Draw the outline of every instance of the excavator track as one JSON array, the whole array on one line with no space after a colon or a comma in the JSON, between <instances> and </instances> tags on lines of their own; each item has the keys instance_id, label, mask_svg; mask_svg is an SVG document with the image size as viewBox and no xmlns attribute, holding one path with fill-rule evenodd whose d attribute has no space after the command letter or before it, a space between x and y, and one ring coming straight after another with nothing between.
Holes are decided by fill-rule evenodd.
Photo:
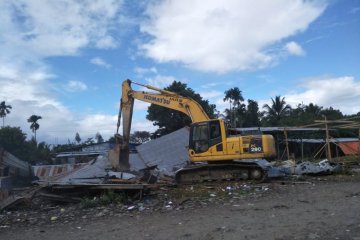
<instances>
[{"instance_id":1,"label":"excavator track","mask_svg":"<svg viewBox=\"0 0 360 240\"><path fill-rule=\"evenodd\" d=\"M178 170L175 174L175 180L177 184L191 184L205 182L210 181L233 180L248 180L258 182L263 182L267 177L267 170L264 168L254 163L229 163L227 164L213 164L195 165L186 167Z\"/></svg>"}]
</instances>

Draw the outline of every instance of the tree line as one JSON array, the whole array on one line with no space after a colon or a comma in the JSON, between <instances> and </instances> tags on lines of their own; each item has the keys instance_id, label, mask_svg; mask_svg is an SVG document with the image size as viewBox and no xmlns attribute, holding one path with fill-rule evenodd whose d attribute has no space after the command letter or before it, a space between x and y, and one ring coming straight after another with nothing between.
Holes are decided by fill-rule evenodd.
<instances>
[{"instance_id":1,"label":"tree line","mask_svg":"<svg viewBox=\"0 0 360 240\"><path fill-rule=\"evenodd\" d=\"M191 98L200 104L210 118L217 118L221 117L225 119L230 127L234 128L253 127L280 126L300 126L312 123L316 120L322 119L326 116L327 120L334 120L346 117L360 116L360 112L354 115L345 115L339 110L331 107L325 108L312 103L308 104L299 104L294 108L287 104L285 97L279 96L271 97L271 104L265 104L260 108L257 101L249 99L245 102L241 90L236 86L225 91L223 101L229 103L228 108L222 113L217 110L215 105L210 103L184 83L175 80L172 84L165 88L165 90L171 91L183 96ZM0 129L0 147L4 148L19 158L34 163L41 161L49 163L53 155L58 152L79 148L92 144L105 142L102 136L98 131L95 136L82 140L79 133L76 133L73 141L68 140L66 144L51 145L44 142L37 143L36 134L40 127L39 120L43 118L38 115L31 115L27 120L34 135L30 140L26 140L26 134L21 131L20 127L15 127L5 126L5 117L11 113L12 107L3 101L0 104L0 118L2 118L2 126ZM136 131L131 134L130 141L136 143L140 144L163 135L170 133L191 124L191 119L186 115L180 112L155 105L149 105L146 118L154 123L152 124L159 129L152 133L145 131ZM107 141L116 141L111 136Z\"/></svg>"},{"instance_id":2,"label":"tree line","mask_svg":"<svg viewBox=\"0 0 360 240\"><path fill-rule=\"evenodd\" d=\"M225 119L230 127L235 128L258 127L283 126L301 126L312 123L316 120L323 120L325 116L329 120L334 120L349 117L360 116L360 112L353 115L348 115L344 114L339 110L331 107L325 108L312 103L306 104L299 104L294 108L287 104L285 97L279 96L272 97L270 104L265 104L260 107L257 101L250 99L245 102L241 90L236 86L225 91L223 101L229 103L229 107L222 113L216 110L216 106L203 99L200 95L183 83L175 81L164 90L175 92L185 97L189 97L198 102L203 108L210 118L217 118L221 117ZM191 119L183 113L161 107L152 104L148 109L147 119L153 122L154 126L158 126L160 128L151 135L153 136L160 136L174 131L191 124Z\"/></svg>"},{"instance_id":3,"label":"tree line","mask_svg":"<svg viewBox=\"0 0 360 240\"><path fill-rule=\"evenodd\" d=\"M27 139L27 135L18 127L5 126L5 119L7 115L11 113L12 107L13 106L6 104L5 100L0 103L0 118L2 118L2 126L0 129L0 146L20 159L30 162L31 164L42 163L51 163L51 159L57 152L66 151L70 149L78 148L96 143L101 143L105 141L100 133L96 133L95 138L91 137L83 141L81 139L79 133L75 133L75 141L68 140L68 143L64 144L52 145L45 142L38 142L36 134L40 127L39 120L43 118L38 115L32 115L26 120L30 124L30 128L34 134L29 141Z\"/></svg>"},{"instance_id":4,"label":"tree line","mask_svg":"<svg viewBox=\"0 0 360 240\"><path fill-rule=\"evenodd\" d=\"M39 128L40 126L38 122L38 120L42 119L42 117L37 115L31 115L27 120L30 124L30 128L34 134L34 138L36 142L36 132ZM0 104L0 118L2 118L2 126L4 129L5 123L5 118L9 113L10 115L12 107L11 105L7 105L5 101L2 101Z\"/></svg>"}]
</instances>

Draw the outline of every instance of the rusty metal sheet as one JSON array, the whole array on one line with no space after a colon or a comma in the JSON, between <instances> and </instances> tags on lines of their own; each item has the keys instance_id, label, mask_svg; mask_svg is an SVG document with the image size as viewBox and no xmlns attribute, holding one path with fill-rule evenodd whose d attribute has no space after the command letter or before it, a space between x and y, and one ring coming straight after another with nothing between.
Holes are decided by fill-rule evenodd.
<instances>
[{"instance_id":1,"label":"rusty metal sheet","mask_svg":"<svg viewBox=\"0 0 360 240\"><path fill-rule=\"evenodd\" d=\"M357 142L353 141L354 142L342 142L338 143L339 146L345 155L355 155L360 153L360 143L358 140Z\"/></svg>"},{"instance_id":2,"label":"rusty metal sheet","mask_svg":"<svg viewBox=\"0 0 360 240\"><path fill-rule=\"evenodd\" d=\"M32 169L33 167L34 176L38 177L41 180L51 180L49 179L55 180L80 169L86 166L91 165L92 161L91 162L85 163L68 164L56 165L51 165L33 166Z\"/></svg>"}]
</instances>

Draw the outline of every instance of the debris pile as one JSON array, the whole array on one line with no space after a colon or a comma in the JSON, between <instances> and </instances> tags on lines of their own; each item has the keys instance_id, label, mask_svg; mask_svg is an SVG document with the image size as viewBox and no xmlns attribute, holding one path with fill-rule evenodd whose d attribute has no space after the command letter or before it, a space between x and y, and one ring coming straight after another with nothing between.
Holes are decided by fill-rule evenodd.
<instances>
[{"instance_id":1,"label":"debris pile","mask_svg":"<svg viewBox=\"0 0 360 240\"><path fill-rule=\"evenodd\" d=\"M300 175L323 175L335 173L340 172L342 171L342 167L338 164L332 163L326 159L324 159L317 163L308 161L298 162L297 164L294 160L290 160L279 162L274 162L270 170L274 172L279 172L279 176ZM271 175L270 173L270 177L276 177Z\"/></svg>"},{"instance_id":2,"label":"debris pile","mask_svg":"<svg viewBox=\"0 0 360 240\"><path fill-rule=\"evenodd\" d=\"M119 193L109 192L105 192L100 195L81 197L77 203L64 205L59 201L46 201L49 199L43 197L43 189L38 191L33 198L32 205L26 208L9 208L4 211L0 212L0 228L10 228L17 225L24 225L41 228L44 225L59 222L64 223L73 222L80 227L90 219L95 220L100 218L124 215L132 217L143 212L150 213L156 211L160 212L179 211L186 209L191 209L200 208L217 204L224 204L231 205L235 207L240 206L237 202L246 197L254 198L255 199L270 191L270 187L265 184L260 185L244 184L233 182L226 182L221 184L184 186L175 188L171 186L165 187L159 187L155 189L149 194L147 194L141 199L136 198Z\"/></svg>"},{"instance_id":3,"label":"debris pile","mask_svg":"<svg viewBox=\"0 0 360 240\"><path fill-rule=\"evenodd\" d=\"M188 163L187 142L189 132L188 128L183 128L170 134L138 146L137 151L130 154L130 171L117 172L112 170L110 161L107 153L97 155L88 161L69 164L34 166L33 171L38 180L33 182L39 186L10 195L4 193L1 200L0 210L13 208L25 204L32 205L38 201L44 205L43 201L54 203L73 203L88 206L97 206L104 202L118 206L113 214L128 212L152 210L156 209L163 211L174 209L180 209L186 205L190 206L196 204L205 205L209 202L215 202L225 198L237 199L244 193L257 194L270 190L268 186L260 185L248 185L244 183L234 183L225 186L219 182L215 187L206 185L191 185L175 188L173 176L178 169L184 167ZM255 162L266 170L269 178L283 178L292 175L307 175L330 174L341 169L339 165L333 164L325 159L318 163L306 162L297 163L293 160L278 162L269 162L263 159L247 160ZM65 216L64 211L45 218L54 221ZM107 210L102 209L96 216L108 215ZM70 213L68 219L74 218ZM149 196L156 196L150 200ZM127 196L125 197L113 197L115 196Z\"/></svg>"}]
</instances>

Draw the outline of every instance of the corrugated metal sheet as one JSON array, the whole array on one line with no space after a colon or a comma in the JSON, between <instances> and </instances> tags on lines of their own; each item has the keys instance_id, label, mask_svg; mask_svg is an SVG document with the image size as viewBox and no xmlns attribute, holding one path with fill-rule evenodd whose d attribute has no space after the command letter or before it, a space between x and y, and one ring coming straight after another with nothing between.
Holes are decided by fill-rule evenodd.
<instances>
[{"instance_id":1,"label":"corrugated metal sheet","mask_svg":"<svg viewBox=\"0 0 360 240\"><path fill-rule=\"evenodd\" d=\"M358 141L356 142L344 142L338 143L339 146L345 155L353 155L360 154L360 142Z\"/></svg>"},{"instance_id":2,"label":"corrugated metal sheet","mask_svg":"<svg viewBox=\"0 0 360 240\"><path fill-rule=\"evenodd\" d=\"M12 188L12 177L0 177L0 189L3 190L11 190Z\"/></svg>"},{"instance_id":3,"label":"corrugated metal sheet","mask_svg":"<svg viewBox=\"0 0 360 240\"><path fill-rule=\"evenodd\" d=\"M300 142L307 143L326 143L326 140L324 139L288 139L289 142L295 142L302 143ZM359 140L356 138L333 138L329 140L331 141L330 142L338 143L345 142L354 142Z\"/></svg>"},{"instance_id":4,"label":"corrugated metal sheet","mask_svg":"<svg viewBox=\"0 0 360 240\"><path fill-rule=\"evenodd\" d=\"M34 176L38 177L41 180L47 180L54 179L52 180L58 179L64 176L80 169L86 166L91 164L91 162L86 163L67 164L55 165L51 165L33 166L32 169L33 167Z\"/></svg>"},{"instance_id":5,"label":"corrugated metal sheet","mask_svg":"<svg viewBox=\"0 0 360 240\"><path fill-rule=\"evenodd\" d=\"M286 129L288 131L317 131L324 130L324 128L309 128L291 127L251 127L247 128L234 128L232 129L240 132L251 131L271 132L282 132Z\"/></svg>"},{"instance_id":6,"label":"corrugated metal sheet","mask_svg":"<svg viewBox=\"0 0 360 240\"><path fill-rule=\"evenodd\" d=\"M9 167L10 174L13 175L24 177L29 177L30 175L30 164L17 158L13 155L3 149L0 148L0 163L5 167Z\"/></svg>"},{"instance_id":7,"label":"corrugated metal sheet","mask_svg":"<svg viewBox=\"0 0 360 240\"><path fill-rule=\"evenodd\" d=\"M186 164L189 159L187 150L189 135L189 129L185 127L176 131L156 139L152 140L141 145L137 147L138 155L133 155L133 158L130 154L130 165L134 164L131 159L136 160L136 165L141 166L152 166L157 165L158 169L162 172L169 175L173 175L174 171L186 165ZM131 169L138 170L140 169L134 169L131 165Z\"/></svg>"}]
</instances>

